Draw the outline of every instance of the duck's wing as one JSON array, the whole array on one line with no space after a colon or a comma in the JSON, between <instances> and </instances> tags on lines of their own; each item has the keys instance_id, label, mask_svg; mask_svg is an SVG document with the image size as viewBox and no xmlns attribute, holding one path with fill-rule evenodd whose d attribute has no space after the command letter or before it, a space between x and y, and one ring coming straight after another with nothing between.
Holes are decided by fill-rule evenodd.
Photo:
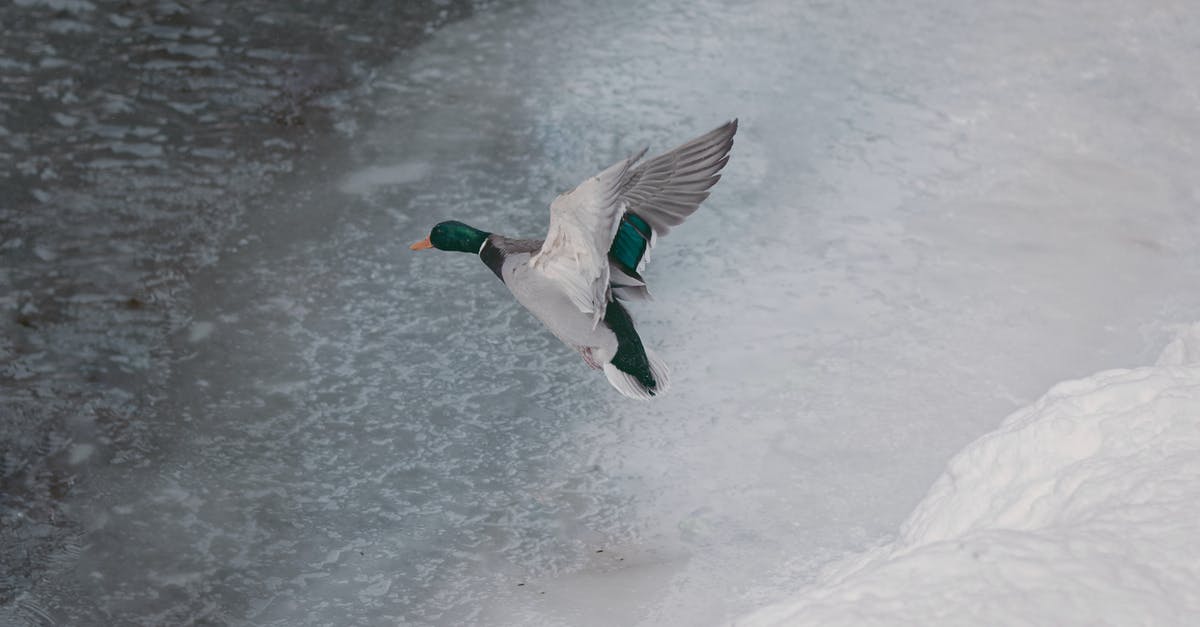
<instances>
[{"instance_id":1,"label":"duck's wing","mask_svg":"<svg viewBox=\"0 0 1200 627\"><path fill-rule=\"evenodd\" d=\"M697 209L700 203L709 196L708 190L719 181L721 170L728 161L739 121L735 119L670 151L647 161L629 172L621 197L627 204L627 210L640 216L658 236L666 235L671 228L681 223Z\"/></svg>"},{"instance_id":2,"label":"duck's wing","mask_svg":"<svg viewBox=\"0 0 1200 627\"><path fill-rule=\"evenodd\" d=\"M719 179L719 172L727 161L738 122L734 120L635 168L634 164L645 154L645 149L613 165L556 199L552 204L548 235L532 264L558 283L562 290L581 311L592 315L594 325L603 317L610 295L610 283L624 296L645 295L645 284L639 273L655 240L688 217L708 195L708 191Z\"/></svg>"},{"instance_id":3,"label":"duck's wing","mask_svg":"<svg viewBox=\"0 0 1200 627\"><path fill-rule=\"evenodd\" d=\"M641 273L649 259L649 252L659 238L690 216L709 195L709 191L720 179L720 172L728 161L739 122L735 119L631 170L622 197L626 204L626 210L615 233L609 253L614 270L612 280L615 296L628 299L648 299L649 294Z\"/></svg>"},{"instance_id":4,"label":"duck's wing","mask_svg":"<svg viewBox=\"0 0 1200 627\"><path fill-rule=\"evenodd\" d=\"M574 189L558 196L550 205L550 221L547 235L540 250L531 260L531 265L556 282L578 309L593 316L593 327L603 318L608 299L610 271L607 254L626 204L620 194L628 177L630 166L643 154L644 150L609 167L599 174L586 180Z\"/></svg>"}]
</instances>

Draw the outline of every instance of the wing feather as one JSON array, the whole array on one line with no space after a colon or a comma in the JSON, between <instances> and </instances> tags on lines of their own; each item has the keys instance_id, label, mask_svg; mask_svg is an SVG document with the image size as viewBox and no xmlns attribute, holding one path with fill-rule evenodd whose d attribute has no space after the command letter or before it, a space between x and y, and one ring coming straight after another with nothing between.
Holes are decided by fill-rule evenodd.
<instances>
[{"instance_id":1,"label":"wing feather","mask_svg":"<svg viewBox=\"0 0 1200 627\"><path fill-rule=\"evenodd\" d=\"M672 226L676 226L693 213L708 196L708 190L720 180L719 173L727 163L738 121L735 119L662 155L649 160L631 171L623 193L629 201L627 209L649 222L658 236L667 234Z\"/></svg>"},{"instance_id":2,"label":"wing feather","mask_svg":"<svg viewBox=\"0 0 1200 627\"><path fill-rule=\"evenodd\" d=\"M642 157L644 150L611 166L599 174L586 180L574 189L559 196L550 205L550 223L546 239L538 253L531 259L531 265L556 281L579 311L593 315L593 327L603 318L609 298L610 270L607 255L624 209L624 202L620 196L620 190L632 164Z\"/></svg>"},{"instance_id":3,"label":"wing feather","mask_svg":"<svg viewBox=\"0 0 1200 627\"><path fill-rule=\"evenodd\" d=\"M545 241L531 263L557 282L576 307L593 316L593 327L602 319L614 289L618 296L648 297L641 271L656 240L690 216L709 195L709 189L720 180L720 171L727 164L737 126L737 119L634 167L645 153L644 149L613 165L556 199L551 205L550 225ZM623 218L627 212L636 215L642 224Z\"/></svg>"}]
</instances>

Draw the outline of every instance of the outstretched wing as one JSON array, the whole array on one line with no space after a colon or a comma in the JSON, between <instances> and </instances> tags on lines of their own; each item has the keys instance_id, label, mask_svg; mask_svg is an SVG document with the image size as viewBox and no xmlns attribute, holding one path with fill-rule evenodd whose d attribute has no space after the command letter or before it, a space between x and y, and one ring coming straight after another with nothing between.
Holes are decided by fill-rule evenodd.
<instances>
[{"instance_id":1,"label":"outstretched wing","mask_svg":"<svg viewBox=\"0 0 1200 627\"><path fill-rule=\"evenodd\" d=\"M555 281L581 311L592 314L594 326L603 317L610 295L610 284L624 297L646 296L645 285L639 273L655 240L692 214L708 195L708 191L720 178L718 173L727 161L738 122L734 120L634 169L632 165L644 155L645 149L615 164L556 199L552 204L549 230L541 249L530 262Z\"/></svg>"},{"instance_id":2,"label":"outstretched wing","mask_svg":"<svg viewBox=\"0 0 1200 627\"><path fill-rule=\"evenodd\" d=\"M607 253L626 205L619 195L632 164L644 154L644 150L611 166L599 174L586 180L574 189L558 196L551 204L549 230L539 252L531 260L531 265L556 282L577 308L593 315L593 327L603 318L609 295L610 270Z\"/></svg>"},{"instance_id":3,"label":"outstretched wing","mask_svg":"<svg viewBox=\"0 0 1200 627\"><path fill-rule=\"evenodd\" d=\"M709 191L720 179L720 172L728 160L739 121L735 119L631 170L620 197L625 201L626 209L613 239L609 254L616 271L612 281L616 295L623 298L648 298L648 292L640 274L649 259L649 252L658 238L690 216L709 195Z\"/></svg>"}]
</instances>

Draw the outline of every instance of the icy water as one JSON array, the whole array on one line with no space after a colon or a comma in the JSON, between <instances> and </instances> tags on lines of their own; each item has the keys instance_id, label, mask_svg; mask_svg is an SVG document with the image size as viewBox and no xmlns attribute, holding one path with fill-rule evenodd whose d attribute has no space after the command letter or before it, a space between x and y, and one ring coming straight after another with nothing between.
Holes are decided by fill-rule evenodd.
<instances>
[{"instance_id":1,"label":"icy water","mask_svg":"<svg viewBox=\"0 0 1200 627\"><path fill-rule=\"evenodd\" d=\"M1193 81L1200 10L1181 4L1126 8L1123 3L910 3L676 2L428 4L401 16L381 4L126 5L21 0L0 10L4 26L2 148L0 267L0 411L4 411L0 618L19 624L716 624L789 593L829 559L889 537L957 449L1061 378L1151 360L1176 325L1200 312L1199 182L1200 93ZM625 400L524 313L475 258L406 248L447 217L515 235L541 235L553 196L638 147L663 150L737 115L742 125L726 175L699 213L660 242L646 275L658 300L633 308L642 336L674 366L673 392L648 404Z\"/></svg>"}]
</instances>

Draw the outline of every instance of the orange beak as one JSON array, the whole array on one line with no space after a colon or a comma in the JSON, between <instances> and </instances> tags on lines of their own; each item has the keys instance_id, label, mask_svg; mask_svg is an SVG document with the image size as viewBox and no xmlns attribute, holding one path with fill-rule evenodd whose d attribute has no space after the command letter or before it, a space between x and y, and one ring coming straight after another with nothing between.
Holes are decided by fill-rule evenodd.
<instances>
[{"instance_id":1,"label":"orange beak","mask_svg":"<svg viewBox=\"0 0 1200 627\"><path fill-rule=\"evenodd\" d=\"M420 250L428 249L433 247L429 237L428 237L411 245L410 249L415 251Z\"/></svg>"}]
</instances>

